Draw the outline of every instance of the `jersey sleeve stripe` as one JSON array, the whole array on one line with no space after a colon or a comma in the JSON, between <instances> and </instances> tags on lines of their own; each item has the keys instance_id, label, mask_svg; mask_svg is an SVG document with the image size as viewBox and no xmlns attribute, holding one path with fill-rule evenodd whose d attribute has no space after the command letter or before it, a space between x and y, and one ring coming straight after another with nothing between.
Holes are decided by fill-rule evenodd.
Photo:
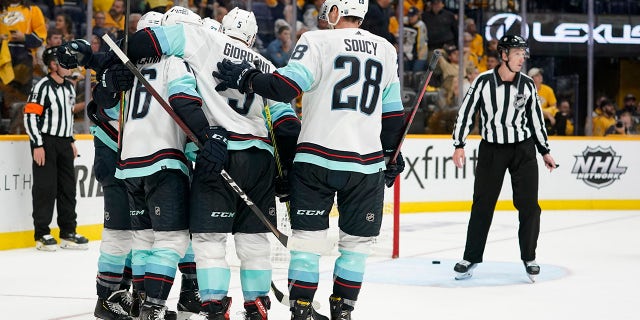
<instances>
[{"instance_id":1,"label":"jersey sleeve stripe","mask_svg":"<svg viewBox=\"0 0 640 320\"><path fill-rule=\"evenodd\" d=\"M299 88L303 91L308 91L311 87L314 81L314 78L311 72L303 65L299 63L290 61L288 65L277 70L278 71L273 74L281 78L289 84L293 86L288 80L289 79L296 83ZM297 87L295 91L299 91ZM281 77L284 76L285 78Z\"/></svg>"}]
</instances>

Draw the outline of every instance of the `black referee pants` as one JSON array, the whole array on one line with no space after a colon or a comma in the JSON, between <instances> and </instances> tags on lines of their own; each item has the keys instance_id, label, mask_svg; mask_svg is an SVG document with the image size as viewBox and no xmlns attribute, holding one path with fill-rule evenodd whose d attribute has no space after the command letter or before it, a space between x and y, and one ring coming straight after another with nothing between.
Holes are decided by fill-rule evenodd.
<instances>
[{"instance_id":1,"label":"black referee pants","mask_svg":"<svg viewBox=\"0 0 640 320\"><path fill-rule=\"evenodd\" d=\"M539 232L541 210L538 203L538 169L535 144L532 138L522 142L513 144L493 144L482 140L480 144L478 160L475 177L473 203L467 233L466 245L463 259L473 263L482 262L485 247L496 204L503 182L506 169L510 173L513 192L513 203L519 214L519 230L518 235L521 255L521 259L525 261L534 260Z\"/></svg>"},{"instance_id":2,"label":"black referee pants","mask_svg":"<svg viewBox=\"0 0 640 320\"><path fill-rule=\"evenodd\" d=\"M73 150L71 146L72 139L43 135L43 144L45 152L45 166L39 166L32 160L33 181L32 196L34 228L35 232L34 236L36 240L50 232L49 224L52 223L54 203L57 207L57 223L60 229L60 234L72 233L76 232L76 194Z\"/></svg>"}]
</instances>

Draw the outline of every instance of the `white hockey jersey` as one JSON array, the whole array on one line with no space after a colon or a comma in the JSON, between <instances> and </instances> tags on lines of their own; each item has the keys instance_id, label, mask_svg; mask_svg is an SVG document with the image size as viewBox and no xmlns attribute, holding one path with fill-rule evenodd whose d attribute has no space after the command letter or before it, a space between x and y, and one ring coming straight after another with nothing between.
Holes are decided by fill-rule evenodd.
<instances>
[{"instance_id":1,"label":"white hockey jersey","mask_svg":"<svg viewBox=\"0 0 640 320\"><path fill-rule=\"evenodd\" d=\"M189 164L184 154L184 150L187 139L185 134L159 103L136 78L132 89L127 96L126 120L122 134L120 159L116 169L116 177L121 179L135 177L147 176L164 169L179 169L189 176ZM163 98L168 99L172 94L180 93L199 98L196 88L195 78L188 66L182 59L170 56L165 56L138 61L137 65L141 66L140 71Z\"/></svg>"},{"instance_id":2,"label":"white hockey jersey","mask_svg":"<svg viewBox=\"0 0 640 320\"><path fill-rule=\"evenodd\" d=\"M233 39L221 33L206 31L200 27L186 24L177 25L151 28L156 36L163 54L179 56L186 61L193 70L198 83L197 89L206 106L205 113L211 125L218 125L223 127L229 132L228 143L228 150L242 150L252 147L256 147L273 152L263 114L263 108L265 104L269 104L274 114L274 120L283 113L293 114L291 106L280 102L270 101L264 101L262 97L252 94L242 94L236 90L226 90L222 92L216 92L215 88L219 82L212 76L212 72L217 70L217 62L227 59L237 62L244 60L259 65L263 72L270 72L276 69L273 64L238 40Z\"/></svg>"},{"instance_id":3,"label":"white hockey jersey","mask_svg":"<svg viewBox=\"0 0 640 320\"><path fill-rule=\"evenodd\" d=\"M304 92L302 99L303 120L295 161L311 163L334 170L351 171L369 174L385 169L385 165L380 138L383 114L403 112L398 74L397 55L395 49L388 41L365 30L354 28L343 29L310 31L303 34L297 43L287 66L277 69L278 73L294 81Z\"/></svg>"}]
</instances>

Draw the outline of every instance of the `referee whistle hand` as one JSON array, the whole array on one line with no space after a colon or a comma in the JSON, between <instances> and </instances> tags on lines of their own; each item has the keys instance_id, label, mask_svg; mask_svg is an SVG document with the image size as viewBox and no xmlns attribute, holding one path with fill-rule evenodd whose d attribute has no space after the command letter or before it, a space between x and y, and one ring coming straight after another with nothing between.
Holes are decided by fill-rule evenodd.
<instances>
[{"instance_id":1,"label":"referee whistle hand","mask_svg":"<svg viewBox=\"0 0 640 320\"><path fill-rule=\"evenodd\" d=\"M545 167L551 172L558 167L555 161L552 156L548 153L543 156L543 160L545 164Z\"/></svg>"},{"instance_id":2,"label":"referee whistle hand","mask_svg":"<svg viewBox=\"0 0 640 320\"><path fill-rule=\"evenodd\" d=\"M452 158L454 163L457 168L462 168L465 162L465 153L463 148L456 148L453 154Z\"/></svg>"}]
</instances>

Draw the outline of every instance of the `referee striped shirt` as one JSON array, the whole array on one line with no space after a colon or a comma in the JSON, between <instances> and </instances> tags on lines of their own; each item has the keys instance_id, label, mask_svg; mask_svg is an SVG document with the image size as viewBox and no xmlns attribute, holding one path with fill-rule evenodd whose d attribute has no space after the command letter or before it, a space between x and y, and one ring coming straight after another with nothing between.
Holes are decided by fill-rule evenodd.
<instances>
[{"instance_id":1,"label":"referee striped shirt","mask_svg":"<svg viewBox=\"0 0 640 320\"><path fill-rule=\"evenodd\" d=\"M73 137L73 108L76 102L76 94L75 89L72 83L65 79L61 85L57 83L48 75L43 78L33 87L24 110L24 122L26 130L34 147L39 147L43 145L42 134L59 137Z\"/></svg>"},{"instance_id":2,"label":"referee striped shirt","mask_svg":"<svg viewBox=\"0 0 640 320\"><path fill-rule=\"evenodd\" d=\"M476 113L479 113L479 131L482 138L487 142L501 144L517 143L534 137L538 151L543 155L549 152L548 139L540 103L533 80L525 74L518 72L512 82L501 81L497 68L482 73L476 78L467 92L459 110L453 134L455 148L464 147L466 138L472 129L476 118Z\"/></svg>"}]
</instances>

